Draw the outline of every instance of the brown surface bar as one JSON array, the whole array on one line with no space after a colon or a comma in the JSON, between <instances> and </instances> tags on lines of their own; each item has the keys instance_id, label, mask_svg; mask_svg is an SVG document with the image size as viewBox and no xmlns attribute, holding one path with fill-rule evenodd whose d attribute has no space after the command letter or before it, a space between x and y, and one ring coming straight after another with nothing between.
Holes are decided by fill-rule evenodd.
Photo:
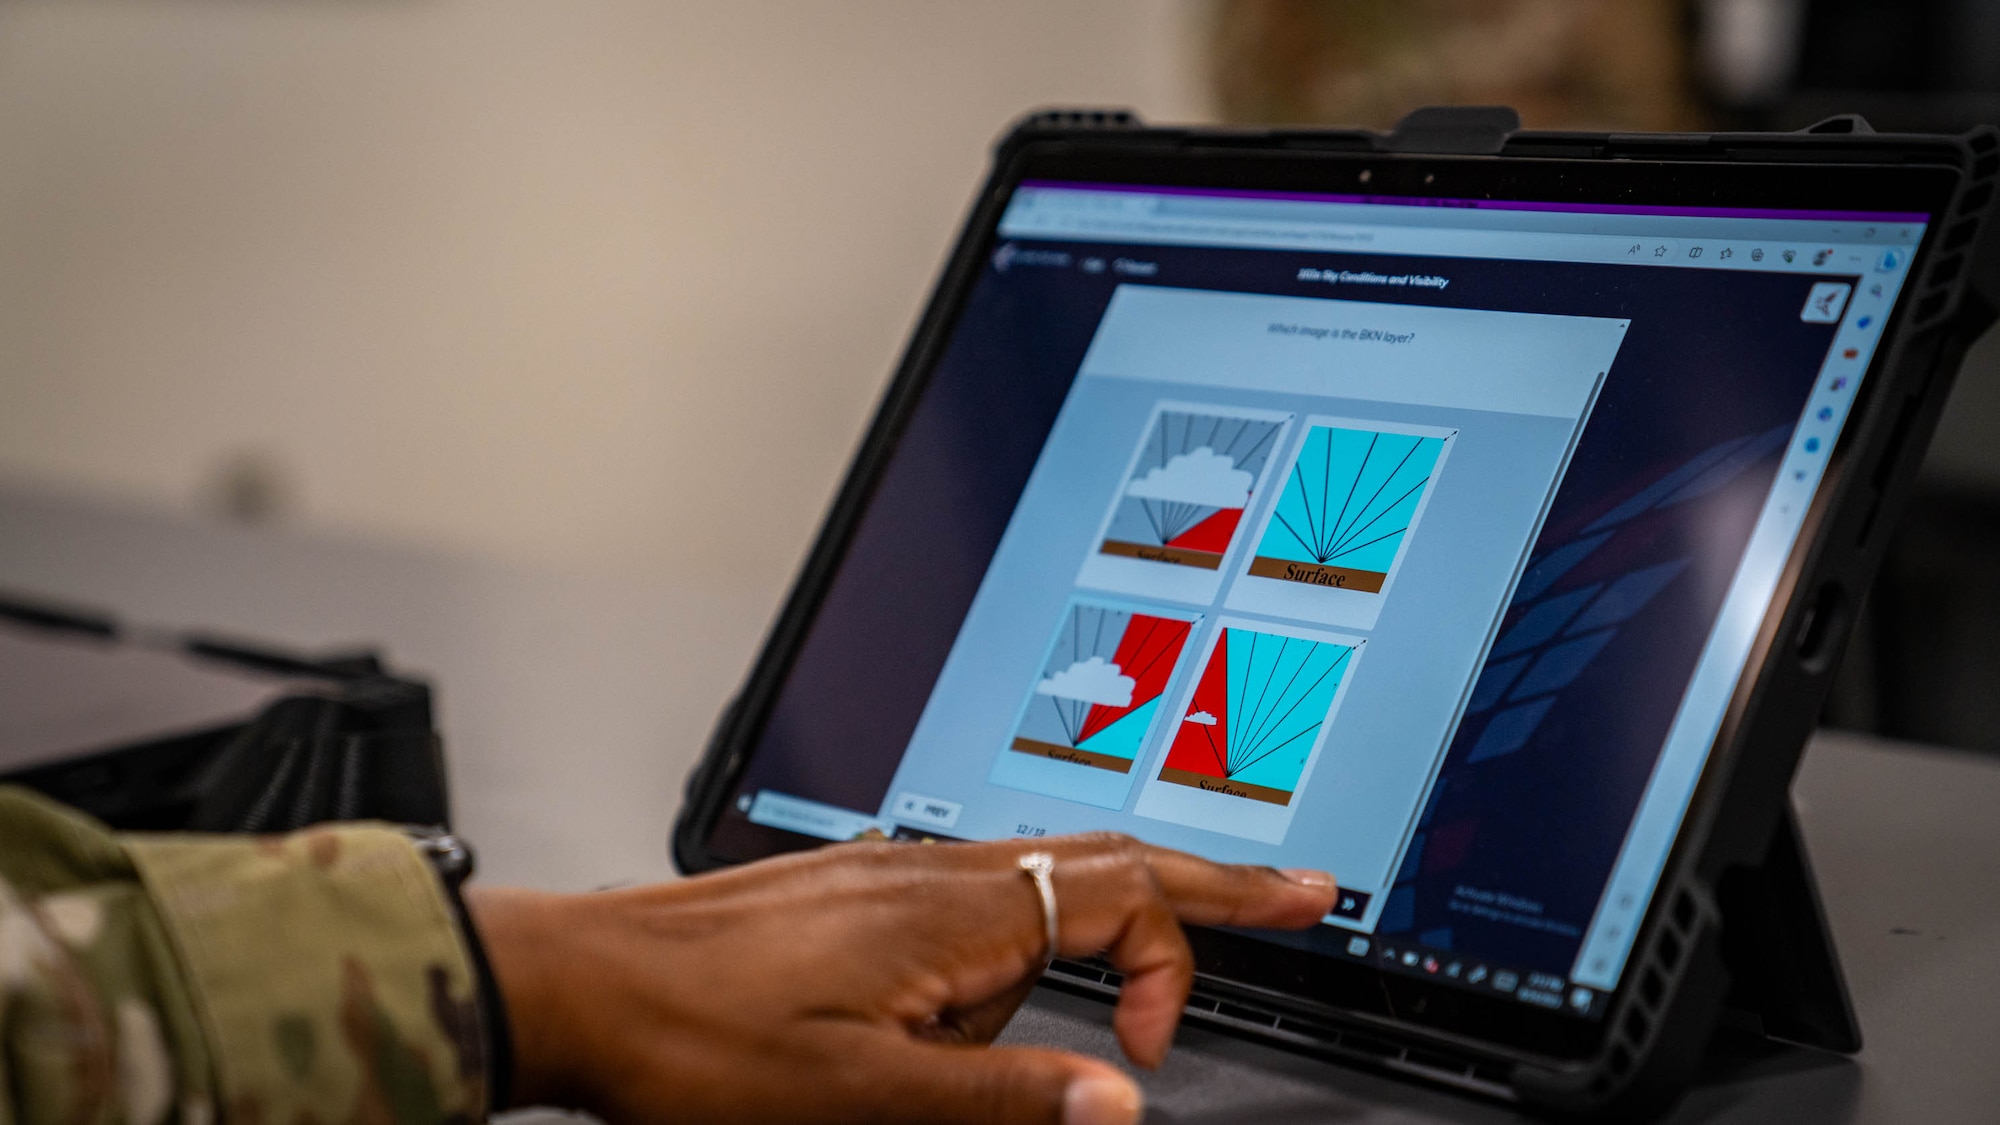
<instances>
[{"instance_id":1,"label":"brown surface bar","mask_svg":"<svg viewBox=\"0 0 2000 1125\"><path fill-rule=\"evenodd\" d=\"M1158 546L1106 539L1101 545L1100 552L1104 554L1193 567L1210 570L1218 569L1223 557L1220 553L1181 548Z\"/></svg>"},{"instance_id":2,"label":"brown surface bar","mask_svg":"<svg viewBox=\"0 0 2000 1125\"><path fill-rule=\"evenodd\" d=\"M1260 556L1253 559L1248 571L1251 576L1296 582L1323 587L1345 589L1378 594L1386 580L1386 573L1350 569Z\"/></svg>"},{"instance_id":3,"label":"brown surface bar","mask_svg":"<svg viewBox=\"0 0 2000 1125\"><path fill-rule=\"evenodd\" d=\"M1011 745L1011 749L1018 752L1120 773L1128 773L1133 765L1130 760L1111 755L1096 753L1075 748L1017 736Z\"/></svg>"},{"instance_id":4,"label":"brown surface bar","mask_svg":"<svg viewBox=\"0 0 2000 1125\"><path fill-rule=\"evenodd\" d=\"M1217 778L1211 775L1173 768L1163 768L1159 776L1160 780L1213 792L1284 806L1288 805L1293 793L1275 788L1253 785Z\"/></svg>"}]
</instances>

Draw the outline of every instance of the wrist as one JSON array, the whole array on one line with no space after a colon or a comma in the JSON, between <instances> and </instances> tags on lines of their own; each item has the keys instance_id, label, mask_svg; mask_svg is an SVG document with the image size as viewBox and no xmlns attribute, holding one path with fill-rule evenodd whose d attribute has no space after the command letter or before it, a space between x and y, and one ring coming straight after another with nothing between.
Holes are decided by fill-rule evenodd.
<instances>
[{"instance_id":1,"label":"wrist","mask_svg":"<svg viewBox=\"0 0 2000 1125\"><path fill-rule=\"evenodd\" d=\"M576 1029L569 1026L563 1001L567 992L560 977L564 940L578 920L563 908L569 897L524 889L468 887L463 899L497 989L511 1041L511 1090L507 1092L508 1107L536 1105L574 1105L576 1070L569 1057L576 1051Z\"/></svg>"}]
</instances>

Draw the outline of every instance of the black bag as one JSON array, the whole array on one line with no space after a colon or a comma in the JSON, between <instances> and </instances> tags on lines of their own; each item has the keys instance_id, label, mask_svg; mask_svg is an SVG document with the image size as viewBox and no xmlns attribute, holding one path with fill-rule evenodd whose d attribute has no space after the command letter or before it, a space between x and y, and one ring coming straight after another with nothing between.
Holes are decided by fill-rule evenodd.
<instances>
[{"instance_id":1,"label":"black bag","mask_svg":"<svg viewBox=\"0 0 2000 1125\"><path fill-rule=\"evenodd\" d=\"M0 674L12 685L0 684L0 726L0 784L22 784L124 830L284 832L327 821L369 819L449 828L446 775L427 683L393 674L372 651L317 658L203 636L127 630L108 616L0 594ZM98 742L68 745L69 732L126 731L151 717L158 725ZM252 701L248 709L216 714L239 698Z\"/></svg>"}]
</instances>

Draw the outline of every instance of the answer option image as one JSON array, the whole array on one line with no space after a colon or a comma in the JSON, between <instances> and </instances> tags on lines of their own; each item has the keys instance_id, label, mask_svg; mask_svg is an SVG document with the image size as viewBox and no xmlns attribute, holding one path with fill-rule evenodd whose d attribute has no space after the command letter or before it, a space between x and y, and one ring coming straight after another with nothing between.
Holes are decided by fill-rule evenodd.
<instances>
[{"instance_id":1,"label":"answer option image","mask_svg":"<svg viewBox=\"0 0 2000 1125\"><path fill-rule=\"evenodd\" d=\"M1130 789L1132 771L1159 717L1160 702L1200 617L1080 598L1069 604L1010 739L989 776L995 784L1110 808L1121 808Z\"/></svg>"},{"instance_id":2,"label":"answer option image","mask_svg":"<svg viewBox=\"0 0 2000 1125\"><path fill-rule=\"evenodd\" d=\"M1447 429L1331 418L1311 418L1242 574L1228 600L1232 608L1370 629L1415 531L1457 431Z\"/></svg>"},{"instance_id":3,"label":"answer option image","mask_svg":"<svg viewBox=\"0 0 2000 1125\"><path fill-rule=\"evenodd\" d=\"M1177 712L1165 753L1134 808L1137 814L1273 843L1282 841L1366 641L1360 638L1225 620L1217 631Z\"/></svg>"},{"instance_id":4,"label":"answer option image","mask_svg":"<svg viewBox=\"0 0 2000 1125\"><path fill-rule=\"evenodd\" d=\"M1210 601L1219 588L1225 561L1239 540L1245 514L1272 466L1292 418L1288 413L1162 402L1148 422L1079 579L1082 585L1187 601Z\"/></svg>"}]
</instances>

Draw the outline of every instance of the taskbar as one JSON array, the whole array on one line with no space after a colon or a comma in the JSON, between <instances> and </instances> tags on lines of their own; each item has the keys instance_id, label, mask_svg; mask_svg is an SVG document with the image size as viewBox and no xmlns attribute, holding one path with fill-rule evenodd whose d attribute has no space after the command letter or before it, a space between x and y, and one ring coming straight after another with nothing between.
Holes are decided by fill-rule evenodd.
<instances>
[{"instance_id":1,"label":"taskbar","mask_svg":"<svg viewBox=\"0 0 2000 1125\"><path fill-rule=\"evenodd\" d=\"M1339 949L1347 959L1400 975L1452 984L1547 1009L1585 1018L1601 1014L1610 994L1571 981L1561 974L1502 965L1449 950L1429 948L1417 942L1355 933Z\"/></svg>"}]
</instances>

